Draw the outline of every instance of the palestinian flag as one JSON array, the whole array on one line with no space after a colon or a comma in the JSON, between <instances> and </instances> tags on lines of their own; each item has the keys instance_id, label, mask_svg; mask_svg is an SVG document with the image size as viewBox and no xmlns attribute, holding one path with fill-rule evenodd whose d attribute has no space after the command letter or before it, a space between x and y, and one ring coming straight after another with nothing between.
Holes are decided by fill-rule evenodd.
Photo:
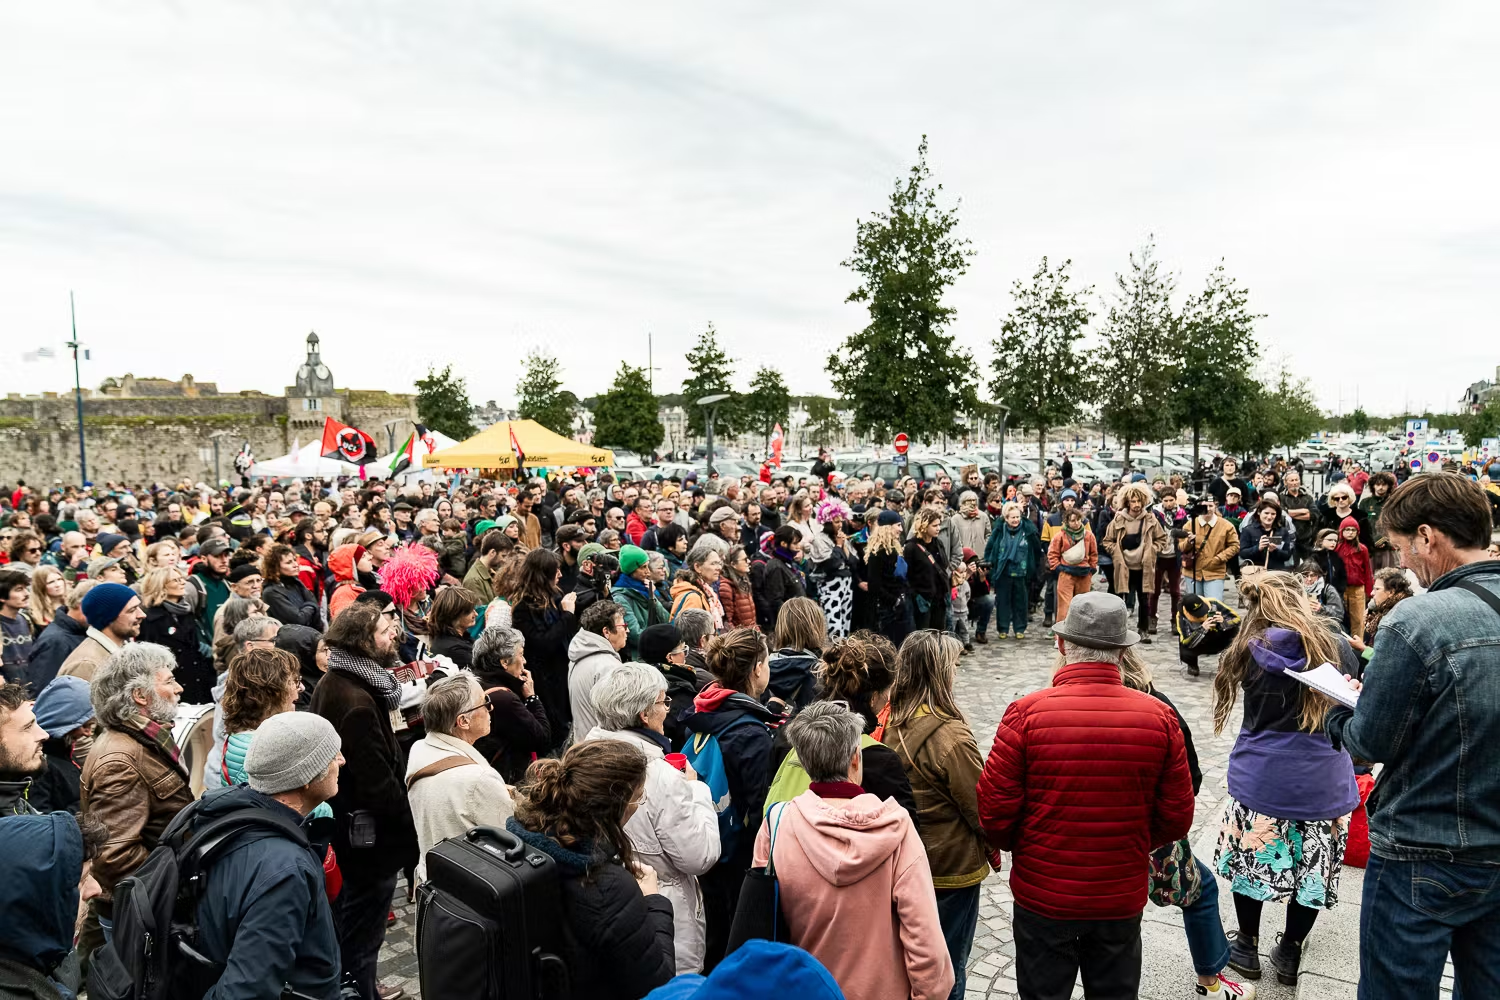
<instances>
[{"instance_id":1,"label":"palestinian flag","mask_svg":"<svg viewBox=\"0 0 1500 1000\"><path fill-rule=\"evenodd\" d=\"M338 460L361 466L367 465L377 458L375 442L366 432L326 417L322 441L321 457Z\"/></svg>"},{"instance_id":2,"label":"palestinian flag","mask_svg":"<svg viewBox=\"0 0 1500 1000\"><path fill-rule=\"evenodd\" d=\"M389 476L394 477L405 471L415 463L419 453L418 448L419 444L425 453L429 454L436 450L436 442L428 428L420 424L415 424L415 430L396 453L392 457L389 467Z\"/></svg>"}]
</instances>

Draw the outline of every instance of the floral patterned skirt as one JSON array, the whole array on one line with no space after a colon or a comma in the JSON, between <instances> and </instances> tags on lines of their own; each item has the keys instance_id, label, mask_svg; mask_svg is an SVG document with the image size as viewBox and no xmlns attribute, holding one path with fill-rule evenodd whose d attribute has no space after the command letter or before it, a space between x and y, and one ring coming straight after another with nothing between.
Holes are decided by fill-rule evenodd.
<instances>
[{"instance_id":1,"label":"floral patterned skirt","mask_svg":"<svg viewBox=\"0 0 1500 1000\"><path fill-rule=\"evenodd\" d=\"M1285 820L1263 815L1229 798L1214 857L1214 868L1219 876L1229 880L1232 892L1262 901L1282 903L1292 901L1311 908L1332 908L1337 902L1338 882L1348 834L1350 817L1317 821Z\"/></svg>"}]
</instances>

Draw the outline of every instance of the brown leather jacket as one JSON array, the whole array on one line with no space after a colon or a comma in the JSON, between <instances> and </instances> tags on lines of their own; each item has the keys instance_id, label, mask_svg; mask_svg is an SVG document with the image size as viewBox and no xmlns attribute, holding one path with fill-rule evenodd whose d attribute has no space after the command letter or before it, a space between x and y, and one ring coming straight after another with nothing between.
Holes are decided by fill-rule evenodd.
<instances>
[{"instance_id":1,"label":"brown leather jacket","mask_svg":"<svg viewBox=\"0 0 1500 1000\"><path fill-rule=\"evenodd\" d=\"M888 725L881 741L896 752L910 780L919 816L919 834L927 852L935 889L963 888L981 883L990 871L984 837L979 824L977 785L984 766L970 728L964 720L939 717L923 709L924 713L900 726Z\"/></svg>"},{"instance_id":2,"label":"brown leather jacket","mask_svg":"<svg viewBox=\"0 0 1500 1000\"><path fill-rule=\"evenodd\" d=\"M194 799L186 772L158 749L148 745L140 735L106 728L98 736L82 768L80 791L80 813L100 820L108 832L108 839L93 863L93 872L101 888L101 907L107 914L115 885L143 863L170 821Z\"/></svg>"},{"instance_id":3,"label":"brown leather jacket","mask_svg":"<svg viewBox=\"0 0 1500 1000\"><path fill-rule=\"evenodd\" d=\"M1184 553L1193 555L1193 563L1190 568L1186 567L1184 575L1192 580L1205 581L1223 580L1227 574L1227 562L1239 552L1239 536L1232 523L1220 514L1212 527L1205 527L1195 517L1189 527L1191 535L1183 540L1180 547Z\"/></svg>"}]
</instances>

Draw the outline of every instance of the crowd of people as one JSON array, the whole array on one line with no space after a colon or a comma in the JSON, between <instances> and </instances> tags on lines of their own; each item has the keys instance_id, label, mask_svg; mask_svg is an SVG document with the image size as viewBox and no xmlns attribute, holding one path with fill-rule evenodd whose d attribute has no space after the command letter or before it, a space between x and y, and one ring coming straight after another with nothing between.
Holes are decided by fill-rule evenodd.
<instances>
[{"instance_id":1,"label":"crowd of people","mask_svg":"<svg viewBox=\"0 0 1500 1000\"><path fill-rule=\"evenodd\" d=\"M398 886L415 895L434 846L479 827L506 830L556 868L572 997L669 997L685 983L785 962L848 997L963 997L983 883L1009 853L1018 987L1028 997L1132 996L1142 976L1141 916L1147 902L1181 907L1198 995L1250 997L1262 972L1261 907L1285 902L1288 917L1268 960L1280 981L1295 984L1318 912L1335 905L1352 816L1367 807L1371 855L1361 918L1361 996L1433 996L1448 953L1466 995L1493 983L1486 943L1499 937L1500 815L1491 808L1499 698L1500 567L1490 534L1500 493L1484 476L1336 470L1317 497L1283 461L1219 462L1197 479L1076 479L1066 457L1034 480L1006 482L968 466L956 483L848 479L825 459L815 476L634 482L584 470L510 481L277 483L220 490L191 484L14 490L0 500L6 562L0 566L0 826L7 844L8 919L0 935L0 996L69 997L128 968L140 893L199 832L256 819L215 854L194 901L190 996L398 998L376 970ZM1137 647L1160 636L1162 611L1187 678L1211 665L1216 732L1237 723L1223 824L1212 859L1195 857L1187 837L1202 776L1187 723L1155 683ZM953 692L962 661L979 644L1028 640L1057 646L1053 682L1008 706L987 761ZM773 948L743 941L756 873L779 885ZM1347 676L1353 708L1293 676L1326 662ZM1220 923L1218 879L1234 898L1235 928Z\"/></svg>"}]
</instances>

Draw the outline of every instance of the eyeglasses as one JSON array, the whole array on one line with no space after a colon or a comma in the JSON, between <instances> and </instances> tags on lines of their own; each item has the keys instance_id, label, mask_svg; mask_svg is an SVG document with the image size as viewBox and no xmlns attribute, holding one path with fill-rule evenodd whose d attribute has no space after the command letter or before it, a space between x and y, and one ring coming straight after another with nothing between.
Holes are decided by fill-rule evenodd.
<instances>
[{"instance_id":1,"label":"eyeglasses","mask_svg":"<svg viewBox=\"0 0 1500 1000\"><path fill-rule=\"evenodd\" d=\"M488 694L486 694L482 703L459 713L459 715L470 714L481 709L488 711L493 711L493 698Z\"/></svg>"}]
</instances>

